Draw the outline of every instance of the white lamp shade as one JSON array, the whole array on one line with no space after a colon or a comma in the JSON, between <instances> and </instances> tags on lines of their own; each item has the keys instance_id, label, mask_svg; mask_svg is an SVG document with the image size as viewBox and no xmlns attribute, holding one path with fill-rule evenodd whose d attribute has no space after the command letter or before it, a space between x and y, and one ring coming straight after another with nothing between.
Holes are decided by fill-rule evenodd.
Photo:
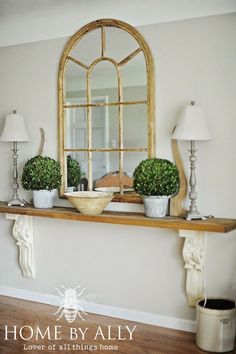
<instances>
[{"instance_id":1,"label":"white lamp shade","mask_svg":"<svg viewBox=\"0 0 236 354\"><path fill-rule=\"evenodd\" d=\"M15 113L8 115L5 120L5 124L0 138L0 141L13 142L13 141L20 142L25 142L29 141L29 138L27 130L25 124L24 118L22 115Z\"/></svg>"},{"instance_id":2,"label":"white lamp shade","mask_svg":"<svg viewBox=\"0 0 236 354\"><path fill-rule=\"evenodd\" d=\"M200 105L190 104L183 107L181 111L177 125L172 135L172 139L185 140L211 140L211 137L207 123L205 114Z\"/></svg>"}]
</instances>

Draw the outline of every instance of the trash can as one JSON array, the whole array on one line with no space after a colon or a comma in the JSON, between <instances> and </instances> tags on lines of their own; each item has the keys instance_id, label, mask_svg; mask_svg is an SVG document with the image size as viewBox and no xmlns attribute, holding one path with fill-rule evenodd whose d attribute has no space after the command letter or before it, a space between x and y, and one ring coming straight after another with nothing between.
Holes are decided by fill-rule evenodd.
<instances>
[{"instance_id":1,"label":"trash can","mask_svg":"<svg viewBox=\"0 0 236 354\"><path fill-rule=\"evenodd\" d=\"M211 298L206 300L200 300L197 305L197 327L196 342L197 346L203 350L217 353L222 352L226 352L234 350L234 346L236 327L236 312L235 303L233 300L217 298L217 299Z\"/></svg>"}]
</instances>

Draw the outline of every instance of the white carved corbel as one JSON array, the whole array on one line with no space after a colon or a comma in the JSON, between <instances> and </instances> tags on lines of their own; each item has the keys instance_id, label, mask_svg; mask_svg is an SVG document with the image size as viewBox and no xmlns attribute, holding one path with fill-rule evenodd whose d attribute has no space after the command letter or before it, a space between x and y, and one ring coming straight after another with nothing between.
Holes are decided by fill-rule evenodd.
<instances>
[{"instance_id":1,"label":"white carved corbel","mask_svg":"<svg viewBox=\"0 0 236 354\"><path fill-rule=\"evenodd\" d=\"M16 241L16 244L19 248L19 264L21 268L24 277L30 278L34 278L35 274L34 257L33 231L33 217L29 216L13 214L6 214L6 219L16 220L15 221L12 232L13 236Z\"/></svg>"},{"instance_id":2,"label":"white carved corbel","mask_svg":"<svg viewBox=\"0 0 236 354\"><path fill-rule=\"evenodd\" d=\"M179 236L185 238L183 250L183 258L185 263L186 275L186 290L188 302L188 306L195 307L198 300L204 298L205 294L205 233L199 231L179 230Z\"/></svg>"}]
</instances>

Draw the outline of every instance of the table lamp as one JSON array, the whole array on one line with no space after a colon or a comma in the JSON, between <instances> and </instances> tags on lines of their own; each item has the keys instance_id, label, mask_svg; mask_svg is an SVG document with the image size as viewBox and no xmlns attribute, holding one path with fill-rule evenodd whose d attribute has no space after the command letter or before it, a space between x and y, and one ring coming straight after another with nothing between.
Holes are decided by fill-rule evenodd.
<instances>
[{"instance_id":1,"label":"table lamp","mask_svg":"<svg viewBox=\"0 0 236 354\"><path fill-rule=\"evenodd\" d=\"M199 105L195 105L195 102L192 101L191 103L183 107L181 111L177 125L172 135L172 139L183 140L190 140L190 170L191 170L189 182L190 186L189 198L190 200L190 208L187 214L186 218L187 220L202 219L206 219L205 216L198 212L196 202L197 198L196 185L197 184L196 177L196 154L195 141L204 141L211 140L211 138L206 119L205 113Z\"/></svg>"},{"instance_id":2,"label":"table lamp","mask_svg":"<svg viewBox=\"0 0 236 354\"><path fill-rule=\"evenodd\" d=\"M18 183L18 170L17 166L18 160L18 156L17 151L18 153L17 142L25 142L29 141L29 139L24 120L24 117L21 115L16 113L16 110L13 110L13 113L8 115L5 120L5 124L2 133L0 137L0 141L7 142L13 142L12 155L13 166L12 183L12 199L8 202L8 206L23 206L24 202L19 198L18 193L19 184Z\"/></svg>"}]
</instances>

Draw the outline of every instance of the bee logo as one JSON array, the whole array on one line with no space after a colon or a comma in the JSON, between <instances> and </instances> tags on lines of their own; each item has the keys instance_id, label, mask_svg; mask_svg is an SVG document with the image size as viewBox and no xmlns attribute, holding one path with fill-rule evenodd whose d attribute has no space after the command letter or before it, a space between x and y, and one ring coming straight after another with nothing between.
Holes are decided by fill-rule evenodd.
<instances>
[{"instance_id":1,"label":"bee logo","mask_svg":"<svg viewBox=\"0 0 236 354\"><path fill-rule=\"evenodd\" d=\"M64 290L64 292L58 288L55 290L57 290L59 294L63 299L61 306L60 306L55 314L60 314L56 321L59 321L64 314L66 320L70 323L75 322L77 315L81 320L85 320L82 315L87 315L87 314L83 309L80 304L80 303L82 299L79 300L84 293L86 289L87 288L82 288L77 294L77 289L81 288L80 284L75 288L74 289L70 288L69 289L61 285L60 287Z\"/></svg>"}]
</instances>

